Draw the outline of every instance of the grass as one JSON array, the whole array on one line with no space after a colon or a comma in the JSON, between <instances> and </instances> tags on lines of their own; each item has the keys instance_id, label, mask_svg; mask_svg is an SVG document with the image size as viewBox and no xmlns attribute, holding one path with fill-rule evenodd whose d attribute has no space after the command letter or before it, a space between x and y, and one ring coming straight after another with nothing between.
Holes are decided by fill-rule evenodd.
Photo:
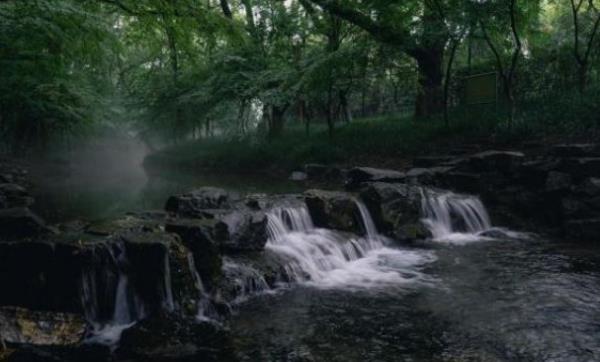
<instances>
[{"instance_id":1,"label":"grass","mask_svg":"<svg viewBox=\"0 0 600 362\"><path fill-rule=\"evenodd\" d=\"M470 125L465 123L455 123L450 127L446 127L441 120L432 120L416 122L406 118L387 117L357 120L349 124L338 126L331 140L324 127L320 125L314 126L308 136L301 127L290 126L279 139L267 140L256 134L236 139L225 139L221 138L197 140L167 148L148 157L146 161L146 166L168 166L189 169L211 169L224 171L247 172L267 170L278 170L285 172L296 169L307 163L338 164L359 164L380 165L394 162L410 156L433 152L437 148L443 147L448 142L453 144L462 140L476 138L484 133L483 127Z\"/></svg>"},{"instance_id":2,"label":"grass","mask_svg":"<svg viewBox=\"0 0 600 362\"><path fill-rule=\"evenodd\" d=\"M277 139L267 140L262 134L253 134L238 138L220 138L196 140L167 148L148 157L145 164L149 168L173 167L186 171L207 169L235 173L243 173L269 171L282 173L297 169L308 163L337 164L344 166L365 165L376 167L400 167L415 156L427 154L443 154L471 148L516 148L528 143L544 144L571 140L595 139L600 129L600 112L596 96L600 95L600 87L584 97L576 93L568 96L552 97L520 105L518 114L509 128L502 111L488 108L470 111L468 115L464 110L456 109L450 115L451 122L447 127L441 116L419 121L408 118L391 116L356 120L349 124L337 125L333 138L329 138L326 128L321 124L312 125L311 134L306 134L302 125L288 120L285 133Z\"/></svg>"}]
</instances>

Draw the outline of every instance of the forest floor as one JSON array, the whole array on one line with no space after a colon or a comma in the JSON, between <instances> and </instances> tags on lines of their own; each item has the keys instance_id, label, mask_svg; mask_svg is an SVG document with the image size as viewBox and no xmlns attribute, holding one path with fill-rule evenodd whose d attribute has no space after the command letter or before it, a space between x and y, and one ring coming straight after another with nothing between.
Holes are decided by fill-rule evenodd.
<instances>
[{"instance_id":1,"label":"forest floor","mask_svg":"<svg viewBox=\"0 0 600 362\"><path fill-rule=\"evenodd\" d=\"M255 135L234 139L215 138L194 140L168 147L147 157L144 166L150 170L159 170L163 168L173 168L184 172L209 170L227 173L266 173L276 175L284 175L295 170L301 170L305 164L314 163L344 167L361 166L396 169L407 168L415 157L431 155L462 155L490 149L527 151L530 155L541 152L549 146L560 143L591 141L596 137L594 131L583 134L550 133L520 128L510 130L476 122L451 123L449 127L440 121L430 121L416 122L409 119L392 117L375 119L359 119L349 124L339 125L331 139L323 125L315 125L308 136L302 126L290 124L284 135L270 141Z\"/></svg>"}]
</instances>

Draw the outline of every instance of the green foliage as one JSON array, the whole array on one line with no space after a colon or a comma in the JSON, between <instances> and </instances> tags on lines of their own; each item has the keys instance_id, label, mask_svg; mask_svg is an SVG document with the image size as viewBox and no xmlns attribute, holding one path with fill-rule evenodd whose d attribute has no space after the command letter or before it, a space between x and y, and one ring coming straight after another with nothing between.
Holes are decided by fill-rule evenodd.
<instances>
[{"instance_id":1,"label":"green foliage","mask_svg":"<svg viewBox=\"0 0 600 362\"><path fill-rule=\"evenodd\" d=\"M596 35L596 19L600 19L599 1L582 1L575 24L569 1L546 0L433 1L247 0L227 0L232 14L224 13L217 2L194 0L104 0L92 2L77 0L0 0L0 145L10 150L43 149L47 144L66 143L104 127L133 129L153 147L196 140L215 149L228 148L239 151L239 164L248 164L253 156L266 163L288 156L293 164L303 159L326 162L346 159L348 153L379 153L398 154L415 149L433 133L443 136L445 131L435 112L422 122L395 122L380 120L352 125L352 114L366 119L393 114L410 117L413 111L429 107L438 112L443 78L451 80L448 96L453 131L472 132L462 110L462 80L465 75L508 68L515 58L516 68L508 79L514 94L514 129L506 131L506 119L497 115L486 116L485 126L476 131L509 137L515 132L580 132L597 126L593 113L600 76L600 35ZM268 131L285 127L292 129L269 143L263 141ZM454 74L444 74L455 44ZM515 31L524 46L516 53ZM365 130L377 140L366 140L362 134ZM589 45L589 60L580 59ZM294 152L286 151L286 145L293 145ZM330 134L321 131L327 125ZM307 127L313 135L305 136Z\"/></svg>"}]
</instances>

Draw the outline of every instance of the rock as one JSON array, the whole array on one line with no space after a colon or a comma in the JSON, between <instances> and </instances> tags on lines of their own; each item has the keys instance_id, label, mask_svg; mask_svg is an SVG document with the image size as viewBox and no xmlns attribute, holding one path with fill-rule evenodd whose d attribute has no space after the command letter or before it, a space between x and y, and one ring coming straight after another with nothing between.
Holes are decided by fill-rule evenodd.
<instances>
[{"instance_id":1,"label":"rock","mask_svg":"<svg viewBox=\"0 0 600 362\"><path fill-rule=\"evenodd\" d=\"M3 173L5 174L0 174L0 183L12 183L14 182L14 178L12 174L8 173Z\"/></svg>"},{"instance_id":2,"label":"rock","mask_svg":"<svg viewBox=\"0 0 600 362\"><path fill-rule=\"evenodd\" d=\"M181 239L185 246L192 252L196 269L206 288L210 290L218 283L221 273L222 261L220 251L220 245L219 241L227 231L220 229L226 227L224 224L208 220L174 220L166 224L165 231L177 234Z\"/></svg>"},{"instance_id":3,"label":"rock","mask_svg":"<svg viewBox=\"0 0 600 362\"><path fill-rule=\"evenodd\" d=\"M436 185L443 181L444 176L454 168L450 167L443 167L439 167L423 168L414 168L409 170L406 174L406 178L412 183L417 183L429 185Z\"/></svg>"},{"instance_id":4,"label":"rock","mask_svg":"<svg viewBox=\"0 0 600 362\"><path fill-rule=\"evenodd\" d=\"M499 172L505 174L510 174L516 171L519 166L523 163L525 157L523 153L519 152L503 151L496 151L492 150L475 154L469 157L466 166L462 165L458 167L467 167L467 171L459 168L459 171L493 172Z\"/></svg>"},{"instance_id":5,"label":"rock","mask_svg":"<svg viewBox=\"0 0 600 362\"><path fill-rule=\"evenodd\" d=\"M555 160L541 159L542 160L537 160L525 162L518 168L518 181L528 188L536 190L545 186L545 185L549 171L557 170L560 161Z\"/></svg>"},{"instance_id":6,"label":"rock","mask_svg":"<svg viewBox=\"0 0 600 362\"><path fill-rule=\"evenodd\" d=\"M172 234L135 229L120 233L119 237L122 241L126 252L128 281L136 296L142 300L144 305L144 311L146 315L160 315L164 309L173 309L175 300L172 285L167 289L166 281L172 282L173 279L187 276L188 284L193 287L193 277L188 265L187 254L175 253L171 252L178 242ZM181 299L187 299L188 295L179 293ZM178 283L178 292L181 292L181 283Z\"/></svg>"},{"instance_id":7,"label":"rock","mask_svg":"<svg viewBox=\"0 0 600 362\"><path fill-rule=\"evenodd\" d=\"M319 164L306 164L304 167L304 171L308 179L314 181L338 181L342 176L342 171L338 168L330 166Z\"/></svg>"},{"instance_id":8,"label":"rock","mask_svg":"<svg viewBox=\"0 0 600 362\"><path fill-rule=\"evenodd\" d=\"M558 220L564 221L564 219L582 219L586 218L593 217L595 213L589 205L583 200L576 198L567 196L567 197L562 198L561 202L562 210L562 216L555 218Z\"/></svg>"},{"instance_id":9,"label":"rock","mask_svg":"<svg viewBox=\"0 0 600 362\"><path fill-rule=\"evenodd\" d=\"M551 192L568 191L571 187L572 183L572 179L570 175L562 172L551 171L549 172L546 180L545 189L547 192Z\"/></svg>"},{"instance_id":10,"label":"rock","mask_svg":"<svg viewBox=\"0 0 600 362\"><path fill-rule=\"evenodd\" d=\"M587 144L561 144L553 146L550 151L551 155L562 158L573 157L581 157L596 156L600 150L597 144L589 143Z\"/></svg>"},{"instance_id":11,"label":"rock","mask_svg":"<svg viewBox=\"0 0 600 362\"><path fill-rule=\"evenodd\" d=\"M571 175L576 182L584 179L590 177L600 177L600 157L595 157L591 158L590 157L586 158L568 158L562 159L558 168L559 171L567 173Z\"/></svg>"},{"instance_id":12,"label":"rock","mask_svg":"<svg viewBox=\"0 0 600 362\"><path fill-rule=\"evenodd\" d=\"M441 165L441 164L445 164L455 159L455 157L451 156L423 156L417 157L413 160L413 168L428 168Z\"/></svg>"},{"instance_id":13,"label":"rock","mask_svg":"<svg viewBox=\"0 0 600 362\"><path fill-rule=\"evenodd\" d=\"M193 320L182 320L169 316L164 317L147 319L124 331L121 338L120 345L116 352L117 356L121 359L129 359L152 362L166 362L201 361L205 362L216 361L234 361L233 349L228 333L216 324L207 322L197 322Z\"/></svg>"},{"instance_id":14,"label":"rock","mask_svg":"<svg viewBox=\"0 0 600 362\"><path fill-rule=\"evenodd\" d=\"M11 183L4 183L0 185L0 194L5 201L6 207L27 207L33 204L33 198L29 194L25 188L19 185Z\"/></svg>"},{"instance_id":15,"label":"rock","mask_svg":"<svg viewBox=\"0 0 600 362\"><path fill-rule=\"evenodd\" d=\"M79 315L58 312L32 311L24 308L14 307L0 307L0 336L6 343L10 344L53 345L75 345L82 341L85 335L87 325L84 319Z\"/></svg>"},{"instance_id":16,"label":"rock","mask_svg":"<svg viewBox=\"0 0 600 362\"><path fill-rule=\"evenodd\" d=\"M368 184L360 193L361 198L369 210L374 221L379 231L384 234L401 241L413 240L419 238L428 236L420 222L422 205L420 188L404 184L393 184L376 182L376 183Z\"/></svg>"},{"instance_id":17,"label":"rock","mask_svg":"<svg viewBox=\"0 0 600 362\"><path fill-rule=\"evenodd\" d=\"M600 196L600 178L587 178L581 185L576 188L576 192L583 195L588 196Z\"/></svg>"},{"instance_id":18,"label":"rock","mask_svg":"<svg viewBox=\"0 0 600 362\"><path fill-rule=\"evenodd\" d=\"M267 217L264 212L258 211L235 210L227 214L220 220L227 225L227 231L228 237L221 240L220 248L226 253L235 253L253 251L259 251L263 250L268 238L267 229Z\"/></svg>"},{"instance_id":19,"label":"rock","mask_svg":"<svg viewBox=\"0 0 600 362\"><path fill-rule=\"evenodd\" d=\"M190 290L194 288L193 275L188 266L187 253L174 253L178 243L174 236L162 232L148 231L141 228L120 233L102 240L90 241L77 238L70 240L67 234L48 238L44 240L9 242L0 243L0 283L4 292L0 294L0 305L20 306L34 310L61 312L92 316L96 321L108 321L113 317L115 294L121 275L127 275L130 293L139 297L147 315L160 314L166 308L171 310L174 304L191 298L188 291L179 285L189 285ZM178 287L176 291L168 287L168 280ZM188 278L186 282L178 282L184 278ZM86 290L84 297L82 300L82 290Z\"/></svg>"},{"instance_id":20,"label":"rock","mask_svg":"<svg viewBox=\"0 0 600 362\"><path fill-rule=\"evenodd\" d=\"M110 347L105 345L93 344L84 342L80 344L71 346L48 346L26 345L19 346L10 356L6 361L11 362L79 362L83 361L90 362L112 362ZM0 358L2 356L0 352Z\"/></svg>"},{"instance_id":21,"label":"rock","mask_svg":"<svg viewBox=\"0 0 600 362\"><path fill-rule=\"evenodd\" d=\"M402 172L393 170L381 169L366 167L355 167L348 171L346 185L349 189L353 189L366 182L402 182L407 176Z\"/></svg>"},{"instance_id":22,"label":"rock","mask_svg":"<svg viewBox=\"0 0 600 362\"><path fill-rule=\"evenodd\" d=\"M351 232L361 235L365 233L364 227L361 220L360 213L357 203L353 196L347 193L334 191L312 190L305 191L305 201L315 226L319 227Z\"/></svg>"},{"instance_id":23,"label":"rock","mask_svg":"<svg viewBox=\"0 0 600 362\"><path fill-rule=\"evenodd\" d=\"M42 219L27 208L19 207L18 208L2 209L0 211L0 240L10 240L31 237L50 232L50 230Z\"/></svg>"},{"instance_id":24,"label":"rock","mask_svg":"<svg viewBox=\"0 0 600 362\"><path fill-rule=\"evenodd\" d=\"M461 172L451 171L444 174L442 179L438 186L448 188L455 191L471 193L479 193L483 188L483 181L481 175L475 173Z\"/></svg>"},{"instance_id":25,"label":"rock","mask_svg":"<svg viewBox=\"0 0 600 362\"><path fill-rule=\"evenodd\" d=\"M202 217L202 211L206 209L222 209L230 207L233 197L226 190L213 187L202 187L189 193L173 196L168 199L165 208L169 212L186 217Z\"/></svg>"},{"instance_id":26,"label":"rock","mask_svg":"<svg viewBox=\"0 0 600 362\"><path fill-rule=\"evenodd\" d=\"M572 239L573 242L581 241L600 242L600 218L594 218L590 219L570 220L566 222L565 229L566 236Z\"/></svg>"},{"instance_id":27,"label":"rock","mask_svg":"<svg viewBox=\"0 0 600 362\"><path fill-rule=\"evenodd\" d=\"M86 253L83 246L41 241L20 242L0 242L0 281L3 291L0 295L0 305L20 306L35 310L50 311L83 314L79 293L83 266L92 262L91 253Z\"/></svg>"},{"instance_id":28,"label":"rock","mask_svg":"<svg viewBox=\"0 0 600 362\"><path fill-rule=\"evenodd\" d=\"M304 172L299 171L295 171L290 175L289 180L294 181L305 181L308 177L308 175Z\"/></svg>"}]
</instances>

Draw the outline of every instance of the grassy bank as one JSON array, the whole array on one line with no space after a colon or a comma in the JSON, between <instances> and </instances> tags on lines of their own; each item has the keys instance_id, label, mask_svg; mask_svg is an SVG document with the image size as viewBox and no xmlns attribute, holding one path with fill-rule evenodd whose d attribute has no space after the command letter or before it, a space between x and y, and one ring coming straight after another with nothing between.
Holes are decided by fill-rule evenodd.
<instances>
[{"instance_id":1,"label":"grassy bank","mask_svg":"<svg viewBox=\"0 0 600 362\"><path fill-rule=\"evenodd\" d=\"M292 171L307 163L315 163L349 165L367 165L375 167L400 167L415 156L427 154L440 154L473 150L492 147L505 148L519 147L524 142L541 144L565 137L561 130L548 130L544 122L514 123L510 128L505 124L500 124L490 116L467 120L456 114L448 127L441 119L431 119L418 122L408 118L389 117L357 120L349 124L338 125L332 140L322 125L313 126L308 136L301 125L288 124L286 131L279 139L266 140L263 135L256 134L234 139L217 138L192 141L170 147L149 156L144 164L151 169L166 167L191 170L211 169L227 172Z\"/></svg>"}]
</instances>

